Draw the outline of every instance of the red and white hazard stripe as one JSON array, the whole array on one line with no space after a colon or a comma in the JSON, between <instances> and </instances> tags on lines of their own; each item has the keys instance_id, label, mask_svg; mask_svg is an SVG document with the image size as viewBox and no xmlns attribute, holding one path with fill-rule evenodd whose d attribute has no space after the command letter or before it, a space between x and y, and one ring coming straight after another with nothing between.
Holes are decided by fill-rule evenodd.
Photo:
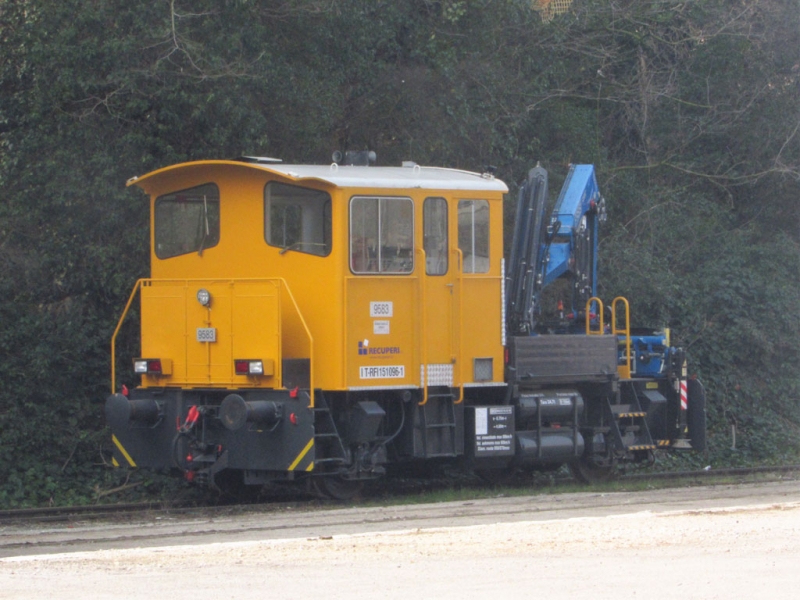
<instances>
[{"instance_id":1,"label":"red and white hazard stripe","mask_svg":"<svg viewBox=\"0 0 800 600\"><path fill-rule=\"evenodd\" d=\"M685 379L681 379L680 382L680 394L681 410L688 410L688 402L687 383Z\"/></svg>"}]
</instances>

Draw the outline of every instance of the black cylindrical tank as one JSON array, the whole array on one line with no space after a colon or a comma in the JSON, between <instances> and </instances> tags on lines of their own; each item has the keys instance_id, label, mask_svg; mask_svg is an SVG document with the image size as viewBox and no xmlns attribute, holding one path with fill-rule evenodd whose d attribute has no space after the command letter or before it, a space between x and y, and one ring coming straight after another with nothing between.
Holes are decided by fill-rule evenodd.
<instances>
[{"instance_id":1,"label":"black cylindrical tank","mask_svg":"<svg viewBox=\"0 0 800 600\"><path fill-rule=\"evenodd\" d=\"M516 454L518 459L525 463L566 461L583 455L585 443L582 435L571 428L562 428L557 431L547 431L540 434L535 431L523 431L515 433L517 449Z\"/></svg>"},{"instance_id":2,"label":"black cylindrical tank","mask_svg":"<svg viewBox=\"0 0 800 600\"><path fill-rule=\"evenodd\" d=\"M584 401L580 393L574 390L542 390L542 391L523 393L518 400L519 408L517 412L518 419L527 420L537 418L537 413L541 410L541 421L571 421L576 415L579 420L584 411ZM577 416L575 412L577 406Z\"/></svg>"}]
</instances>

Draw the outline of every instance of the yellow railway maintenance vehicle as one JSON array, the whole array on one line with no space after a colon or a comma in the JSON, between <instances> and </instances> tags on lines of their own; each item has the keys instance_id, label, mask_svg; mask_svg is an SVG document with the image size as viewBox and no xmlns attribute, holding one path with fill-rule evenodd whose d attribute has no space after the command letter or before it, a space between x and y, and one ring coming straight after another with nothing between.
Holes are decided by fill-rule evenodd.
<instances>
[{"instance_id":1,"label":"yellow railway maintenance vehicle","mask_svg":"<svg viewBox=\"0 0 800 600\"><path fill-rule=\"evenodd\" d=\"M590 480L607 476L619 460L649 460L657 448L704 447L704 396L699 382L686 379L683 352L670 346L667 333L630 330L624 298L605 308L596 296L597 224L606 214L591 165L574 165L550 219L545 218L546 171L535 167L521 189L510 261L503 256L503 199L509 188L491 174L405 164L398 167L372 167L367 153L348 153L348 159L324 166L286 165L274 159L209 160L170 166L128 181L149 195L151 212L151 277L137 282L119 325L138 294L141 302L141 355L132 360L141 382L136 389L117 391L115 338L112 342L112 393L105 403L117 465L182 471L187 480L214 485L233 475L250 485L306 479L327 495L344 498L391 466L432 461L461 462L492 480L519 469L549 469L568 463L579 477Z\"/></svg>"}]
</instances>

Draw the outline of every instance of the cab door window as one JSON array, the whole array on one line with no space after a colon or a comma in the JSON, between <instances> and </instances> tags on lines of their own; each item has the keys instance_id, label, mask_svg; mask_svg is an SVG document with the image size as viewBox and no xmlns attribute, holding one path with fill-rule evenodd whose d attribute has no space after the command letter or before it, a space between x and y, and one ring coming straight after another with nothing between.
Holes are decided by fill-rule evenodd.
<instances>
[{"instance_id":1,"label":"cab door window","mask_svg":"<svg viewBox=\"0 0 800 600\"><path fill-rule=\"evenodd\" d=\"M426 275L445 275L448 270L448 234L447 203L444 198L437 197L425 198L423 206L423 222L424 238L423 243L426 259Z\"/></svg>"},{"instance_id":2,"label":"cab door window","mask_svg":"<svg viewBox=\"0 0 800 600\"><path fill-rule=\"evenodd\" d=\"M413 272L414 262L414 254L413 203L410 198L354 197L350 203L350 267L353 272L359 274L364 273L404 274Z\"/></svg>"},{"instance_id":3,"label":"cab door window","mask_svg":"<svg viewBox=\"0 0 800 600\"><path fill-rule=\"evenodd\" d=\"M489 271L489 203L485 200L460 200L458 204L458 245L463 257L463 273L485 273Z\"/></svg>"}]
</instances>

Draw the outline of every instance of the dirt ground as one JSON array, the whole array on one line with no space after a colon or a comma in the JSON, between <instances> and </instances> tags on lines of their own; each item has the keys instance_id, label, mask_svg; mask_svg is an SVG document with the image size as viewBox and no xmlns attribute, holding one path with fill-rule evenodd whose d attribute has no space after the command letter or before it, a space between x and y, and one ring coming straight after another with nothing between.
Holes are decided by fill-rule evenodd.
<instances>
[{"instance_id":1,"label":"dirt ground","mask_svg":"<svg viewBox=\"0 0 800 600\"><path fill-rule=\"evenodd\" d=\"M0 559L0 598L56 598L63 600L94 598L199 598L303 598L472 599L493 597L590 600L635 598L651 600L792 598L800 592L800 497L788 499L783 495L775 502L718 507L711 500L704 509L641 511L599 516L570 516L570 512L553 519L504 522L499 513L497 523L357 533L305 538L214 542L197 545L103 550L65 554L18 556Z\"/></svg>"}]
</instances>

